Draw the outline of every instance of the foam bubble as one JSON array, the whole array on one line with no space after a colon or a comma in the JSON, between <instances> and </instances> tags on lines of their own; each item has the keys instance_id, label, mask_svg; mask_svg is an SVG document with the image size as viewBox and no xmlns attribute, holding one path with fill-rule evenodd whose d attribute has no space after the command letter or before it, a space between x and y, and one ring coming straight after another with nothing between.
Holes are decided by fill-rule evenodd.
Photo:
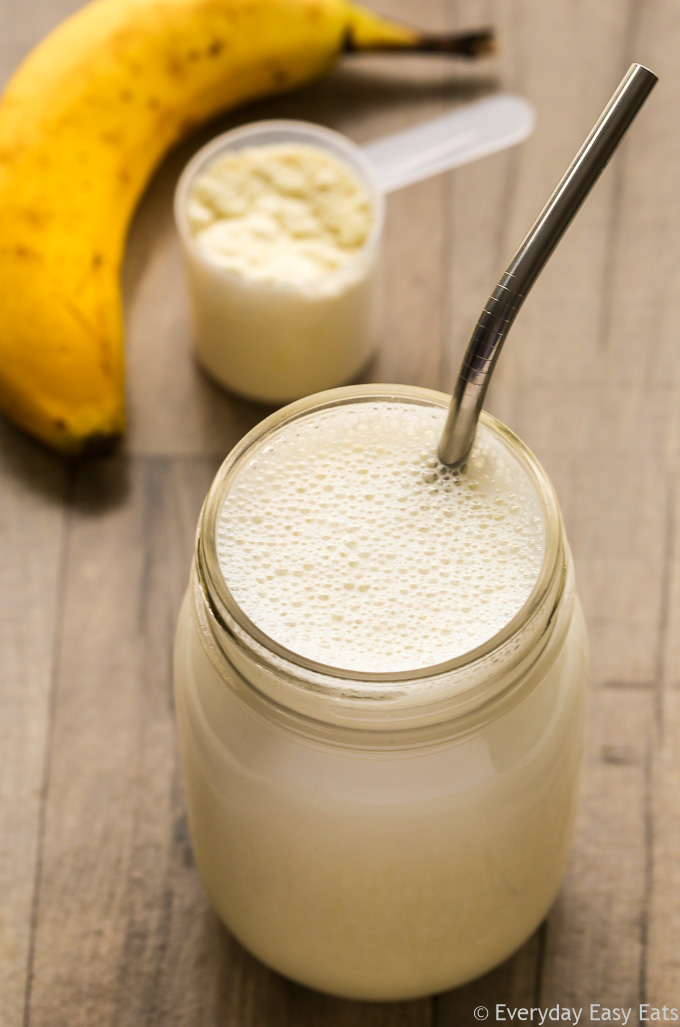
<instances>
[{"instance_id":1,"label":"foam bubble","mask_svg":"<svg viewBox=\"0 0 680 1027\"><path fill-rule=\"evenodd\" d=\"M347 670L390 672L413 670L458 657L491 638L517 614L531 593L544 559L545 528L541 502L527 473L502 440L481 424L464 476L442 466L435 454L447 411L440 407L374 400L317 411L280 428L241 462L225 498L218 523L218 556L227 584L243 611L265 633L301 656Z\"/></svg>"}]
</instances>

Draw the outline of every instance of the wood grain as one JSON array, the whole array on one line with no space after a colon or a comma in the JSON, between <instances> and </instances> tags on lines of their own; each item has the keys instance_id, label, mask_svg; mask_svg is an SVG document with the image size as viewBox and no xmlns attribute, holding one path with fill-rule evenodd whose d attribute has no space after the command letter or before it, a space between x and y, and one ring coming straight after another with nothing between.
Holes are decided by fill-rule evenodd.
<instances>
[{"instance_id":1,"label":"wood grain","mask_svg":"<svg viewBox=\"0 0 680 1027\"><path fill-rule=\"evenodd\" d=\"M677 188L680 16L673 0L532 3L528 0L420 0L380 0L380 10L436 29L496 23L504 40L500 58L474 69L433 60L356 57L312 88L249 108L208 127L173 153L155 177L134 220L124 274L131 424L125 450L117 458L69 471L8 425L0 425L0 631L3 671L0 693L0 1024L4 1027L218 1027L453 1027L470 1024L476 1005L680 1005L680 549L680 359L675 298L680 290L680 195ZM337 127L362 143L499 87L527 95L537 107L537 132L522 146L389 198L384 273L387 306L382 350L365 377L450 389L470 330L492 285L629 62L649 63L662 81L525 305L497 370L488 405L535 449L558 488L591 637L592 688L583 793L573 859L559 900L544 926L512 959L476 983L430 1000L398 1005L343 1003L286 982L245 953L217 922L198 883L188 838L174 733L169 654L200 504L219 459L267 410L222 393L195 367L171 207L173 187L184 163L201 143L223 128L257 117L301 117ZM1 0L0 82L46 31L79 5L78 0L37 0L28 7Z\"/></svg>"},{"instance_id":2,"label":"wood grain","mask_svg":"<svg viewBox=\"0 0 680 1027\"><path fill-rule=\"evenodd\" d=\"M596 1001L604 1006L634 1008L630 1023L637 1023L637 1005L642 1000L646 941L646 920L649 882L647 801L652 758L653 697L649 689L603 689L592 694L589 712L589 742L578 828L578 841L560 898L548 921L545 957L539 995L541 1005L577 1007Z\"/></svg>"},{"instance_id":3,"label":"wood grain","mask_svg":"<svg viewBox=\"0 0 680 1027\"><path fill-rule=\"evenodd\" d=\"M44 792L47 782L45 767L49 737L49 722L61 580L63 571L66 476L60 465L9 429L0 436L0 534L3 558L0 562L0 652L3 658L0 691L0 751L2 758L0 773L0 1025L21 1023L33 937L35 884L40 857Z\"/></svg>"},{"instance_id":4,"label":"wood grain","mask_svg":"<svg viewBox=\"0 0 680 1027\"><path fill-rule=\"evenodd\" d=\"M170 659L176 614L185 586L193 533L202 498L216 468L214 462L114 461L79 474L68 538L69 559L63 587L63 613L49 776L50 786L44 838L30 1012L30 1024L54 1024L69 1009L69 1024L138 1024L163 1011L184 956L195 957L193 938L202 936L204 902L191 869L180 796L173 718ZM194 904L200 916L186 918ZM192 1023L191 1016L173 1022Z\"/></svg>"}]
</instances>

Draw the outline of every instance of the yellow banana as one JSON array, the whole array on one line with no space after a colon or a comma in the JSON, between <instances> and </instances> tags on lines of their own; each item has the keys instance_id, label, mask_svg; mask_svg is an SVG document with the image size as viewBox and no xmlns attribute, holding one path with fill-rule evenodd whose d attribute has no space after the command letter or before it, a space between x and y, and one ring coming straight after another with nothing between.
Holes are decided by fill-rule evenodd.
<instances>
[{"instance_id":1,"label":"yellow banana","mask_svg":"<svg viewBox=\"0 0 680 1027\"><path fill-rule=\"evenodd\" d=\"M96 0L61 25L23 62L0 101L0 406L20 426L60 451L75 454L107 447L124 429L123 334L119 274L128 224L139 195L160 158L180 137L220 110L306 82L328 69L343 49L449 49L469 55L483 51L490 38L486 33L441 42L384 20L343 0Z\"/></svg>"}]
</instances>

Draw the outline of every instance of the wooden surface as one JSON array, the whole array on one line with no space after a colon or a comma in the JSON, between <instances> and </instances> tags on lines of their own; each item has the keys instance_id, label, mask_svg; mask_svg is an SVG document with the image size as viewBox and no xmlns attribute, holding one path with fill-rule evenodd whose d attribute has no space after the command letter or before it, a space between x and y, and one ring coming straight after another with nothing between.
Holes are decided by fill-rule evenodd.
<instances>
[{"instance_id":1,"label":"wooden surface","mask_svg":"<svg viewBox=\"0 0 680 1027\"><path fill-rule=\"evenodd\" d=\"M168 158L141 205L131 235L125 274L131 426L124 453L100 462L69 468L4 422L0 426L0 653L0 1026L5 1027L450 1027L472 1024L475 1005L567 1005L587 1009L590 1003L634 1008L629 1024L638 1024L637 1003L680 1007L680 491L680 346L677 311L680 284L679 93L680 11L675 0L548 0L419 0L380 0L381 9L436 29L494 22L504 40L502 57L473 69L437 59L354 58L322 82L293 96L257 105L210 127ZM264 116L299 116L340 128L360 143L500 87L521 92L537 105L537 132L524 146L404 191L389 199L385 276L389 305L381 355L369 378L450 389L465 341L490 287L619 78L633 58L653 67L663 80L526 304L498 368L488 407L529 442L556 483L573 551L593 649L588 751L576 845L565 885L548 921L514 958L481 981L435 999L392 1006L348 1004L311 993L267 971L230 939L209 908L196 876L187 834L171 701L170 649L199 507L219 460L264 411L219 392L195 369L170 204L177 173L198 145L221 127ZM0 57L3 81L43 33L78 5L78 0L1 0Z\"/></svg>"}]
</instances>

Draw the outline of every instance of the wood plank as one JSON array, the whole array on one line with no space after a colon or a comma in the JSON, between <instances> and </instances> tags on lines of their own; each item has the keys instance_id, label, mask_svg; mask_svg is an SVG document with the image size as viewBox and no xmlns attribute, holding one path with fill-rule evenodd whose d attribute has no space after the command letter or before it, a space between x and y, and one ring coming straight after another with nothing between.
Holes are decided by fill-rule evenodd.
<instances>
[{"instance_id":1,"label":"wood plank","mask_svg":"<svg viewBox=\"0 0 680 1027\"><path fill-rule=\"evenodd\" d=\"M204 907L189 856L180 798L171 691L170 654L177 608L186 583L197 512L215 468L214 463L179 464L148 462L129 465L113 460L81 470L75 496L64 591L64 614L56 688L56 703L30 1012L30 1024L140 1024L172 997L178 962L197 958L194 940L205 937ZM185 995L186 1003L210 1001L215 984L204 993Z\"/></svg>"},{"instance_id":2,"label":"wood plank","mask_svg":"<svg viewBox=\"0 0 680 1027\"><path fill-rule=\"evenodd\" d=\"M633 1007L630 1023L635 1023L644 963L646 905L648 881L647 804L654 735L654 698L651 690L606 688L592 692L589 713L589 741L577 830L577 843L560 898L549 919L539 999L542 1006L560 1005L581 1008L594 1001L610 1007Z\"/></svg>"},{"instance_id":3,"label":"wood plank","mask_svg":"<svg viewBox=\"0 0 680 1027\"><path fill-rule=\"evenodd\" d=\"M22 1021L27 971L31 961L31 931L44 802L45 764L49 735L54 643L59 611L59 591L65 515L66 472L59 461L3 423L0 427L0 549L0 651L2 655L2 686L0 690L0 750L3 759L0 774L0 1023L12 1027Z\"/></svg>"},{"instance_id":4,"label":"wood plank","mask_svg":"<svg viewBox=\"0 0 680 1027\"><path fill-rule=\"evenodd\" d=\"M657 726L649 790L648 832L650 849L647 940L641 999L654 1006L677 1005L677 986L680 976L680 753L677 740L680 729L680 649L677 641L680 636L680 481L677 471L679 463L680 413L676 405L674 420L675 452L669 475L671 482L668 507L666 569L663 585L663 602L659 628L658 664L656 677L657 693Z\"/></svg>"},{"instance_id":5,"label":"wood plank","mask_svg":"<svg viewBox=\"0 0 680 1027\"><path fill-rule=\"evenodd\" d=\"M665 163L677 158L677 136L663 131L663 106L657 92L620 155L616 213L610 221L608 262L604 265L600 291L604 301L598 327L595 361L602 363L590 394L582 459L570 467L577 484L574 498L589 497L590 526L577 533L589 565L583 591L590 608L595 676L617 683L648 685L648 693L617 689L606 724L610 738L625 730L625 721L640 702L646 707L632 723L630 745L643 746L627 784L602 785L598 822L608 825L604 836L593 827L576 861L591 849L600 872L583 876L563 898L574 922L570 930L557 918L548 937L562 937L568 959L554 958L564 981L578 980L581 993L597 995L597 1001L636 1005L653 994L657 1004L672 1003L673 957L671 945L677 931L677 908L668 907L668 889L680 847L677 826L659 802L670 793L677 774L657 694L662 685L669 554L678 537L665 482L676 477L677 460L668 463L677 437L677 364L675 331L664 320L665 302L677 265L677 209ZM667 80L677 81L677 71L659 22L651 39L645 11L629 45ZM633 481L636 494L631 502L621 502L621 484ZM609 872L614 885L609 895L606 884L612 844L619 857ZM597 795L596 774L590 773L589 799ZM570 988L553 984L552 995L559 996ZM579 946L584 952L584 966L575 954ZM619 808L621 791L629 801ZM613 823L612 809L620 812Z\"/></svg>"},{"instance_id":6,"label":"wood plank","mask_svg":"<svg viewBox=\"0 0 680 1027\"><path fill-rule=\"evenodd\" d=\"M662 629L662 637L668 652L664 655L659 667L660 705L661 723L657 725L651 773L648 785L648 814L649 874L645 961L641 981L641 1000L658 1007L677 1004L677 984L680 979L680 756L677 742L680 725L680 683L677 673L677 641L680 624L680 542L677 531L680 494L676 486L672 519L676 528L669 556L668 595L668 613Z\"/></svg>"},{"instance_id":7,"label":"wood plank","mask_svg":"<svg viewBox=\"0 0 680 1027\"><path fill-rule=\"evenodd\" d=\"M431 388L440 388L440 373L448 308L444 288L444 279L447 257L446 234L446 174L395 192L388 197L385 237L383 286L384 296L384 326L382 344L375 364L369 371L368 380L383 382L404 382ZM392 85L394 94L390 105L366 121L362 113L362 139L375 138L436 116L488 91L490 87L487 61L482 63L482 70L444 61L400 58L378 63L370 57L363 57L360 65L374 77L377 86L384 91L386 82ZM433 30L456 27L457 19L446 2L418 6L416 14L412 3L402 0L398 3L372 5L408 22L417 18L418 24Z\"/></svg>"},{"instance_id":8,"label":"wood plank","mask_svg":"<svg viewBox=\"0 0 680 1027\"><path fill-rule=\"evenodd\" d=\"M560 903L549 920L542 992L542 1004L598 1002L633 1007L631 1022L638 1022L638 1003L645 1000L652 973L662 980L669 963L650 949L650 902L655 858L654 812L658 767L660 658L665 641L669 549L678 530L668 512L668 458L677 430L677 392L667 371L678 363L662 324L673 265L658 243L669 229L660 223L672 210L670 234L677 233L678 210L664 166L667 159L677 159L677 136L663 131L663 94L655 93L608 172L611 182L607 197L604 178L571 232L576 233L590 206L607 202L610 211L600 230L607 248L590 266L599 308L581 322L588 346L575 359L590 383L575 381L570 391L573 357L565 331L572 324L571 311L562 319L542 314L551 331L543 352L549 363L556 348L570 353L561 386L556 373L550 393L550 414L562 423L556 432L541 419L542 445L550 438L551 471L566 502L566 514L591 634L593 679L607 686L593 698L591 724L597 743L587 766L582 825L571 869ZM678 74L660 30L649 36L647 11L630 6L621 41L621 72L631 59L646 61L664 77ZM540 398L544 367L529 386L528 403ZM564 289L564 301L579 309L583 293ZM596 251L583 239L578 250L586 259ZM668 248L677 255L677 244L668 237ZM668 986L665 997L659 1004L672 1002ZM668 871L670 837L665 838ZM677 830L673 837L678 860Z\"/></svg>"},{"instance_id":9,"label":"wood plank","mask_svg":"<svg viewBox=\"0 0 680 1027\"><path fill-rule=\"evenodd\" d=\"M0 1023L12 1027L22 1022L26 984L31 961L32 917L44 802L44 767L49 738L54 639L59 612L59 584L65 515L66 471L59 461L30 441L3 420L0 424L0 541L3 549L0 567L0 651L2 655L2 687L0 691L0 751L3 755L0 776ZM63 16L56 2L41 2L29 18L17 17L17 7L9 0L0 0L0 88L4 87L19 61L41 35L50 30Z\"/></svg>"}]
</instances>

